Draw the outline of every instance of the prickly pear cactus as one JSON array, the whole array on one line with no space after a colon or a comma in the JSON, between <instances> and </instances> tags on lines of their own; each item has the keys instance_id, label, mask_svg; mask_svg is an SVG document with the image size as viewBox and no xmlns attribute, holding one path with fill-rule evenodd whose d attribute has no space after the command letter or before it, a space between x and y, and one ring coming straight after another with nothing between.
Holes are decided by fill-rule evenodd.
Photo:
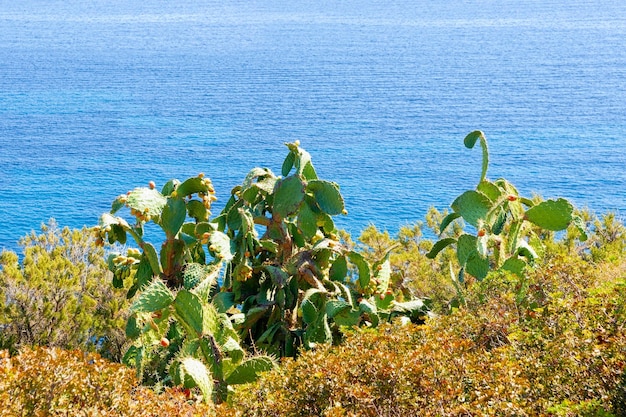
<instances>
[{"instance_id":1,"label":"prickly pear cactus","mask_svg":"<svg viewBox=\"0 0 626 417\"><path fill-rule=\"evenodd\" d=\"M281 168L282 177L265 168L254 168L240 186L235 187L225 208L215 220L218 231L229 237L230 243L230 260L227 264L221 291L216 297L221 311L237 311L238 320L236 326L247 342L279 356L293 356L298 346L309 348L318 343L330 343L341 326L350 326L387 320L396 315L417 315L426 313L427 307L423 302L396 307L394 295L389 289L389 260L383 260L377 265L369 265L361 255L346 248L340 241L332 216L348 213L337 183L320 179L312 163L311 156L295 142L286 144L289 152Z\"/></svg>"},{"instance_id":2,"label":"prickly pear cactus","mask_svg":"<svg viewBox=\"0 0 626 417\"><path fill-rule=\"evenodd\" d=\"M124 359L127 364L134 365L145 381L156 383L168 383L198 388L206 399L225 400L228 385L250 382L260 373L275 366L271 356L248 356L247 349L262 350L274 356L294 356L301 345L308 349L318 343L330 343L339 334L341 326L374 325L398 315L419 319L429 308L422 300L398 302L389 288L389 255L372 266L358 253L348 249L339 240L332 216L348 214L337 183L319 179L309 154L296 142L287 144L288 152L279 176L266 168L254 168L235 189L218 217L212 217L211 206L216 197L210 180L201 175L183 181L171 180L158 191L153 183L116 198L109 213L103 214L94 230L99 242L128 244L129 235L139 248L130 248L125 255L114 253L109 258L109 266L114 274L113 284L119 286L130 276L133 283L127 295L134 300L126 331L131 342ZM145 225L150 222L161 228L165 239L158 250L145 234ZM135 222L128 222L119 214L128 209Z\"/></svg>"},{"instance_id":3,"label":"prickly pear cactus","mask_svg":"<svg viewBox=\"0 0 626 417\"><path fill-rule=\"evenodd\" d=\"M451 245L456 246L457 257L460 267L458 277L452 277L462 283L465 272L480 280L484 279L489 271L502 268L523 277L525 267L533 264L543 251L538 229L557 231L566 229L571 223L580 224L577 220L570 202L561 198L554 200L538 201L521 197L515 187L503 178L492 182L486 178L488 163L488 151L486 139L482 131L473 131L464 140L466 147L472 148L479 140L483 151L483 161L481 178L475 190L468 190L455 199L451 206L453 210L442 222L440 228L441 234L455 220L462 219L474 228L474 233L465 233L456 238L450 237L443 238L437 242L427 256L434 259L440 251ZM586 236L581 228L581 237L584 241Z\"/></svg>"}]
</instances>

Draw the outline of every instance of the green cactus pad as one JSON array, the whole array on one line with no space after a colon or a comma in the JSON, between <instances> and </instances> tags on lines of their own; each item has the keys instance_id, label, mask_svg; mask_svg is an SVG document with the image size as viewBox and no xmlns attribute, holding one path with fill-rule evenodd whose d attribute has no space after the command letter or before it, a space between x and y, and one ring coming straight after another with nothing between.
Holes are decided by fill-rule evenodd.
<instances>
[{"instance_id":1,"label":"green cactus pad","mask_svg":"<svg viewBox=\"0 0 626 417\"><path fill-rule=\"evenodd\" d=\"M295 163L295 152L292 151L291 150L285 159L282 165L281 172L284 177L288 176Z\"/></svg>"},{"instance_id":2,"label":"green cactus pad","mask_svg":"<svg viewBox=\"0 0 626 417\"><path fill-rule=\"evenodd\" d=\"M206 276L207 272L204 265L197 263L186 263L183 274L183 284L186 290L190 290L197 286Z\"/></svg>"},{"instance_id":3,"label":"green cactus pad","mask_svg":"<svg viewBox=\"0 0 626 417\"><path fill-rule=\"evenodd\" d=\"M207 193L209 188L206 184L204 179L199 177L193 177L186 180L182 183L176 188L176 193L179 198L197 193Z\"/></svg>"},{"instance_id":4,"label":"green cactus pad","mask_svg":"<svg viewBox=\"0 0 626 417\"><path fill-rule=\"evenodd\" d=\"M478 220L482 219L484 220L492 206L491 200L484 194L477 191L470 190L465 192L454 201L451 206L455 212L459 213L463 218L466 221L470 224L476 227L478 224Z\"/></svg>"},{"instance_id":5,"label":"green cactus pad","mask_svg":"<svg viewBox=\"0 0 626 417\"><path fill-rule=\"evenodd\" d=\"M152 312L163 309L171 304L174 300L174 296L161 279L154 279L151 283L138 297L133 303L130 310L137 313L146 312Z\"/></svg>"},{"instance_id":6,"label":"green cactus pad","mask_svg":"<svg viewBox=\"0 0 626 417\"><path fill-rule=\"evenodd\" d=\"M478 252L474 252L467 260L465 268L466 272L480 280L484 279L487 275L490 268L490 264L488 259L480 256Z\"/></svg>"},{"instance_id":7,"label":"green cactus pad","mask_svg":"<svg viewBox=\"0 0 626 417\"><path fill-rule=\"evenodd\" d=\"M339 256L332 264L329 272L329 276L330 280L337 281L344 281L345 278L348 272L347 260L345 256Z\"/></svg>"},{"instance_id":8,"label":"green cactus pad","mask_svg":"<svg viewBox=\"0 0 626 417\"><path fill-rule=\"evenodd\" d=\"M318 229L317 222L317 215L311 208L311 207L307 201L304 205L303 203L298 214L297 225L303 236L306 240L310 240L316 234Z\"/></svg>"},{"instance_id":9,"label":"green cactus pad","mask_svg":"<svg viewBox=\"0 0 626 417\"><path fill-rule=\"evenodd\" d=\"M388 252L382 262L377 263L373 266L375 267L374 278L379 282L376 286L378 292L383 293L388 289L389 284L391 276L391 265Z\"/></svg>"},{"instance_id":10,"label":"green cactus pad","mask_svg":"<svg viewBox=\"0 0 626 417\"><path fill-rule=\"evenodd\" d=\"M571 203L564 199L561 198L557 200L546 200L532 207L526 211L525 215L528 220L538 226L546 230L557 231L566 229L572 221L573 207Z\"/></svg>"},{"instance_id":11,"label":"green cactus pad","mask_svg":"<svg viewBox=\"0 0 626 417\"><path fill-rule=\"evenodd\" d=\"M332 318L335 323L339 326L353 327L359 324L361 318L361 314L359 310L355 310L350 308L345 308L335 313L335 314Z\"/></svg>"},{"instance_id":12,"label":"green cactus pad","mask_svg":"<svg viewBox=\"0 0 626 417\"><path fill-rule=\"evenodd\" d=\"M274 191L273 214L278 216L283 219L288 217L296 212L303 202L305 194L304 189L304 185L298 176L291 176L277 182L276 187Z\"/></svg>"},{"instance_id":13,"label":"green cactus pad","mask_svg":"<svg viewBox=\"0 0 626 417\"><path fill-rule=\"evenodd\" d=\"M306 298L308 299L303 300L301 307L302 311L302 317L304 322L308 324L312 324L317 320L318 316L318 310L314 303L310 299Z\"/></svg>"},{"instance_id":14,"label":"green cactus pad","mask_svg":"<svg viewBox=\"0 0 626 417\"><path fill-rule=\"evenodd\" d=\"M352 264L356 266L358 271L358 284L361 289L365 289L369 284L371 277L371 273L370 268L368 263L362 255L358 252L350 251L348 254L348 258Z\"/></svg>"},{"instance_id":15,"label":"green cactus pad","mask_svg":"<svg viewBox=\"0 0 626 417\"><path fill-rule=\"evenodd\" d=\"M491 200L495 202L502 196L503 190L495 184L487 180L482 180L477 186L476 190L484 194Z\"/></svg>"},{"instance_id":16,"label":"green cactus pad","mask_svg":"<svg viewBox=\"0 0 626 417\"><path fill-rule=\"evenodd\" d=\"M160 253L160 259L163 273L169 281L178 273L183 262L185 246L184 241L179 239L173 239L171 240L166 240L162 245ZM180 283L176 282L177 286Z\"/></svg>"},{"instance_id":17,"label":"green cactus pad","mask_svg":"<svg viewBox=\"0 0 626 417\"><path fill-rule=\"evenodd\" d=\"M190 335L197 337L205 333L214 333L217 327L217 319L215 310L209 304L203 304L198 296L186 290L180 290L177 294L174 303L175 312L178 319Z\"/></svg>"},{"instance_id":18,"label":"green cactus pad","mask_svg":"<svg viewBox=\"0 0 626 417\"><path fill-rule=\"evenodd\" d=\"M208 219L208 211L202 202L198 200L191 200L186 203L187 212L189 216L193 218L198 222L207 221Z\"/></svg>"},{"instance_id":19,"label":"green cactus pad","mask_svg":"<svg viewBox=\"0 0 626 417\"><path fill-rule=\"evenodd\" d=\"M220 256L222 260L226 262L230 262L233 258L235 252L231 246L231 242L229 237L224 232L215 231L211 233L209 240L209 246L214 248L214 251L219 258Z\"/></svg>"},{"instance_id":20,"label":"green cactus pad","mask_svg":"<svg viewBox=\"0 0 626 417\"><path fill-rule=\"evenodd\" d=\"M266 372L278 367L274 359L268 356L254 356L245 360L236 367L226 378L226 383L230 385L239 384L244 384L254 382L262 372Z\"/></svg>"},{"instance_id":21,"label":"green cactus pad","mask_svg":"<svg viewBox=\"0 0 626 417\"><path fill-rule=\"evenodd\" d=\"M134 209L141 213L147 213L151 216L155 217L159 217L163 209L167 202L167 198L158 191L153 189L145 188L136 188L127 196L127 205L132 209Z\"/></svg>"},{"instance_id":22,"label":"green cactus pad","mask_svg":"<svg viewBox=\"0 0 626 417\"><path fill-rule=\"evenodd\" d=\"M156 250L152 244L144 242L142 248L144 251L144 255L148 260L153 272L153 275L158 275L162 272L158 257Z\"/></svg>"},{"instance_id":23,"label":"green cactus pad","mask_svg":"<svg viewBox=\"0 0 626 417\"><path fill-rule=\"evenodd\" d=\"M204 402L210 402L213 391L213 379L207 367L198 359L190 357L180 359L180 365L181 379L185 381L185 376L189 376L202 392Z\"/></svg>"},{"instance_id":24,"label":"green cactus pad","mask_svg":"<svg viewBox=\"0 0 626 417\"><path fill-rule=\"evenodd\" d=\"M136 316L135 315L131 315L128 319L126 324L125 331L126 337L127 337L132 340L133 340L137 339L140 335L141 334L141 330L138 325Z\"/></svg>"},{"instance_id":25,"label":"green cactus pad","mask_svg":"<svg viewBox=\"0 0 626 417\"><path fill-rule=\"evenodd\" d=\"M452 222L461 217L460 213L455 212L451 212L453 213L450 213L443 219L439 228L439 235L441 235L447 228Z\"/></svg>"},{"instance_id":26,"label":"green cactus pad","mask_svg":"<svg viewBox=\"0 0 626 417\"><path fill-rule=\"evenodd\" d=\"M185 202L181 199L168 198L166 204L163 208L161 216L161 224L165 232L168 239L174 238L179 232L186 218L187 211Z\"/></svg>"},{"instance_id":27,"label":"green cactus pad","mask_svg":"<svg viewBox=\"0 0 626 417\"><path fill-rule=\"evenodd\" d=\"M328 318L324 311L324 314L320 314L315 322L307 325L304 336L305 347L309 348L313 347L314 343L332 343L332 333L328 322Z\"/></svg>"},{"instance_id":28,"label":"green cactus pad","mask_svg":"<svg viewBox=\"0 0 626 417\"><path fill-rule=\"evenodd\" d=\"M472 254L477 253L477 237L467 234L463 234L458 238L457 245L457 258L461 266L464 266Z\"/></svg>"},{"instance_id":29,"label":"green cactus pad","mask_svg":"<svg viewBox=\"0 0 626 417\"><path fill-rule=\"evenodd\" d=\"M332 182L320 180L313 180L308 182L306 189L307 192L313 194L316 202L322 211L330 215L337 215L342 213L345 207L343 197L342 197L337 184Z\"/></svg>"},{"instance_id":30,"label":"green cactus pad","mask_svg":"<svg viewBox=\"0 0 626 417\"><path fill-rule=\"evenodd\" d=\"M439 253L440 252L448 246L457 242L457 239L453 238L445 238L436 242L431 249L426 255L426 257L430 259L434 259Z\"/></svg>"},{"instance_id":31,"label":"green cactus pad","mask_svg":"<svg viewBox=\"0 0 626 417\"><path fill-rule=\"evenodd\" d=\"M503 264L501 268L508 271L512 272L521 277L525 276L524 275L524 271L527 265L527 263L521 259L519 259L516 254L515 256L508 258Z\"/></svg>"},{"instance_id":32,"label":"green cactus pad","mask_svg":"<svg viewBox=\"0 0 626 417\"><path fill-rule=\"evenodd\" d=\"M342 311L346 309L351 309L352 305L342 300L331 300L327 302L325 307L327 315L331 318L335 317L338 314Z\"/></svg>"}]
</instances>

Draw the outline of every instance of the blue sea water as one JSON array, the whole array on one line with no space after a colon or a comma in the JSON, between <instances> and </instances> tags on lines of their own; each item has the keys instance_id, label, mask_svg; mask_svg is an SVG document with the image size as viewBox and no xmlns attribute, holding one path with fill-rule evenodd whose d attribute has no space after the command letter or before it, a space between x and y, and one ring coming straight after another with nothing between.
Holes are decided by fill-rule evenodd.
<instances>
[{"instance_id":1,"label":"blue sea water","mask_svg":"<svg viewBox=\"0 0 626 417\"><path fill-rule=\"evenodd\" d=\"M201 172L211 177L223 201L251 168L262 165L278 172L287 150L282 143L298 139L311 154L320 177L339 182L350 215L338 218L338 225L354 234L370 223L394 233L400 226L422 220L430 205L444 210L461 191L475 186L480 174L480 150L466 150L461 142L468 132L479 128L487 134L491 153L490 178L506 177L524 193L567 198L598 213L613 211L626 216L626 2L622 0L515 0L281 1L222 1L0 0L0 248L17 249L16 240L53 216L59 224L74 227L94 225L116 195L153 180L159 185L171 178L183 179Z\"/></svg>"}]
</instances>

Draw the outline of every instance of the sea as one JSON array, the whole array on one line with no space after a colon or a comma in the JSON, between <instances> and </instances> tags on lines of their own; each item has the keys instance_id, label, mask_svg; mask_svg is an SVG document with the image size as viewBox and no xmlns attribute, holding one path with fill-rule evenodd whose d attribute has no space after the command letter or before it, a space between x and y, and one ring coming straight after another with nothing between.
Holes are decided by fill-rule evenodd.
<instances>
[{"instance_id":1,"label":"sea","mask_svg":"<svg viewBox=\"0 0 626 417\"><path fill-rule=\"evenodd\" d=\"M506 178L524 194L568 198L577 206L599 214L614 212L623 220L626 215L626 0L298 0L246 1L180 0L0 0L0 249L19 250L18 239L54 217L59 225L74 228L95 225L117 195L154 180L158 187L171 178L184 179L202 172L213 180L219 200L215 212L252 167L266 167L278 174L288 149L283 144L297 140L309 152L320 177L340 184L349 215L337 217L336 224L356 237L370 223L394 235L403 226L422 221L431 206L443 211L463 191L475 187L481 173L481 151L464 147L463 138L474 129L485 132L490 151L489 179Z\"/></svg>"}]
</instances>

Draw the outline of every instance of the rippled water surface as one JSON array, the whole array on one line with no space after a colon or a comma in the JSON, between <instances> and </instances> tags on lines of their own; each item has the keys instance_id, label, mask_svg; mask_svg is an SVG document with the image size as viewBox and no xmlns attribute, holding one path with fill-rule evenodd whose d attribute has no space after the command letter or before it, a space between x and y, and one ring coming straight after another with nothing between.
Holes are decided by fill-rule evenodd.
<instances>
[{"instance_id":1,"label":"rippled water surface","mask_svg":"<svg viewBox=\"0 0 626 417\"><path fill-rule=\"evenodd\" d=\"M56 0L0 1L0 248L14 249L18 238L53 216L62 226L94 225L116 195L154 179L158 185L173 177L182 179L203 172L212 177L222 201L253 166L266 166L278 172L287 150L282 143L298 139L310 153L321 177L339 182L350 214L337 222L355 235L370 222L394 232L402 225L421 220L429 207L446 208L459 192L475 185L480 173L480 151L464 149L461 139L477 128L487 132L491 153L490 178L505 176L527 194L534 191L548 197L561 195L598 212L615 211L626 216L626 1L547 0L475 0L370 2L366 1L170 2L151 0L139 2Z\"/></svg>"}]
</instances>

